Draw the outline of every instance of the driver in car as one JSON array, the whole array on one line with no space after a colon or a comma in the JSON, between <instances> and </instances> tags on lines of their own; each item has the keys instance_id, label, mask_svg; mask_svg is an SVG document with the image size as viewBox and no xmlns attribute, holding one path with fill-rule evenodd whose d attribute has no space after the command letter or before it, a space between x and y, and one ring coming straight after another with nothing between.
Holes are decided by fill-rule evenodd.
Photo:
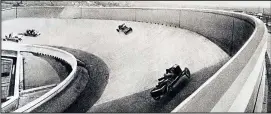
<instances>
[{"instance_id":1,"label":"driver in car","mask_svg":"<svg viewBox=\"0 0 271 114\"><path fill-rule=\"evenodd\" d=\"M160 87L171 82L174 78L175 80L176 75L177 74L175 74L171 72L172 73L167 73L163 75L165 76L161 78L157 80L159 80L157 87Z\"/></svg>"},{"instance_id":2,"label":"driver in car","mask_svg":"<svg viewBox=\"0 0 271 114\"><path fill-rule=\"evenodd\" d=\"M166 73L163 75L165 76L159 79L157 80L159 80L157 88L158 87L162 86L168 83L170 83L170 81L174 80L180 73L181 75L182 70L181 69L178 65L174 65L174 66L168 69L166 69Z\"/></svg>"}]
</instances>

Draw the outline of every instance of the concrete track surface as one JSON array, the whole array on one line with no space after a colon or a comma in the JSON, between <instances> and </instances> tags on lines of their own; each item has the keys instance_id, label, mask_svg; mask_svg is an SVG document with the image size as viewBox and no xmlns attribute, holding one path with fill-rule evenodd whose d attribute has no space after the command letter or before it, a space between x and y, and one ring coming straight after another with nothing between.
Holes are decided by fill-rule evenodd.
<instances>
[{"instance_id":1,"label":"concrete track surface","mask_svg":"<svg viewBox=\"0 0 271 114\"><path fill-rule=\"evenodd\" d=\"M194 91L219 69L230 57L221 49L216 45L204 37L200 35L190 31L168 26L147 23L123 21L103 20L79 19L55 19L33 18L20 18L2 22L2 37L7 34L12 32L16 33L26 31L26 29L35 29L41 32L41 36L34 38L28 37L24 37L22 43L54 45L78 49L94 54L101 58L108 65L110 72L108 83L101 97L92 108L87 111L92 112L169 112ZM174 64L178 64L183 68L188 67L192 74L192 79L182 91L178 90L175 92L179 94L172 95L164 101L157 102L151 99L149 95L150 90L157 84L159 78L165 73L165 69L170 67ZM123 23L133 28L133 32L127 35L116 31L117 26Z\"/></svg>"}]
</instances>

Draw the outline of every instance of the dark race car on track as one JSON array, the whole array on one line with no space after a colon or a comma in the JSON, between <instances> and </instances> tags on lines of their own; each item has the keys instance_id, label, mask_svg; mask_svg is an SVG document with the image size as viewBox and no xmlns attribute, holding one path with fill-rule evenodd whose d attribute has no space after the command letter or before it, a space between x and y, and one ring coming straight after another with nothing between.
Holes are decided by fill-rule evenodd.
<instances>
[{"instance_id":1,"label":"dark race car on track","mask_svg":"<svg viewBox=\"0 0 271 114\"><path fill-rule=\"evenodd\" d=\"M125 24L124 22L123 24L119 25L117 29L116 28L117 32L120 32L121 31L125 33L125 35L126 35L131 32L132 32L132 28L131 27L127 27Z\"/></svg>"},{"instance_id":2,"label":"dark race car on track","mask_svg":"<svg viewBox=\"0 0 271 114\"><path fill-rule=\"evenodd\" d=\"M4 39L3 37L3 41L10 41L17 42L17 43L22 40L22 36L20 35L13 35L13 33L11 33L7 36L6 34L5 37Z\"/></svg>"},{"instance_id":3,"label":"dark race car on track","mask_svg":"<svg viewBox=\"0 0 271 114\"><path fill-rule=\"evenodd\" d=\"M25 33L20 33L20 35L28 36L32 37L36 37L40 35L41 34L37 31L33 29L28 29L28 31L27 29Z\"/></svg>"},{"instance_id":4,"label":"dark race car on track","mask_svg":"<svg viewBox=\"0 0 271 114\"><path fill-rule=\"evenodd\" d=\"M154 100L158 100L165 96L169 93L175 88L179 85L186 82L190 79L190 72L188 68L186 68L182 71L179 65L175 65L168 69L166 69L166 74L165 72L164 77L158 79L158 84L150 93Z\"/></svg>"}]
</instances>

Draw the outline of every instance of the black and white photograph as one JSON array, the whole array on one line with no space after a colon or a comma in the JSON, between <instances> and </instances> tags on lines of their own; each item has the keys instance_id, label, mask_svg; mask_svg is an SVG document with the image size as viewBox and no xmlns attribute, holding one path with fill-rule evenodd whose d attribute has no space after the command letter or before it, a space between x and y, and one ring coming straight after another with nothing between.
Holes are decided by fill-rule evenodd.
<instances>
[{"instance_id":1,"label":"black and white photograph","mask_svg":"<svg viewBox=\"0 0 271 114\"><path fill-rule=\"evenodd\" d=\"M271 113L271 1L265 1L68 1L2 0L1 6L1 113L184 113L197 112L201 113L224 112L263 113Z\"/></svg>"}]
</instances>

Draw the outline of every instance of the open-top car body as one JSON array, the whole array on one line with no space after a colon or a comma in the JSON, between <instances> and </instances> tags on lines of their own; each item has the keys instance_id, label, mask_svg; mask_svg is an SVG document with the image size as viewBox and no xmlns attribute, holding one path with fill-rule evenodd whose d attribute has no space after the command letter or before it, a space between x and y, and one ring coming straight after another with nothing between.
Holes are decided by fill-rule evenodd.
<instances>
[{"instance_id":1,"label":"open-top car body","mask_svg":"<svg viewBox=\"0 0 271 114\"><path fill-rule=\"evenodd\" d=\"M179 65L175 65L168 69L166 69L166 74L165 72L164 77L158 79L159 82L158 83L154 89L152 89L151 93L150 93L154 100L158 100L162 98L162 97L167 95L167 94L171 92L177 87L181 84L187 82L190 78L190 72L188 68L186 68L182 71Z\"/></svg>"},{"instance_id":2,"label":"open-top car body","mask_svg":"<svg viewBox=\"0 0 271 114\"><path fill-rule=\"evenodd\" d=\"M21 35L33 37L36 37L40 35L41 34L37 31L33 29L28 29L28 31L27 29L25 33L18 33Z\"/></svg>"},{"instance_id":3,"label":"open-top car body","mask_svg":"<svg viewBox=\"0 0 271 114\"><path fill-rule=\"evenodd\" d=\"M127 27L125 24L124 22L123 24L119 25L117 29L116 28L117 32L120 32L121 31L125 33L125 35L126 35L131 32L132 32L132 28L131 27Z\"/></svg>"},{"instance_id":4,"label":"open-top car body","mask_svg":"<svg viewBox=\"0 0 271 114\"><path fill-rule=\"evenodd\" d=\"M8 34L10 35L5 35L5 38L4 36L3 41L10 41L17 42L17 43L22 40L22 37L24 36L20 35L13 35L13 33Z\"/></svg>"}]
</instances>

